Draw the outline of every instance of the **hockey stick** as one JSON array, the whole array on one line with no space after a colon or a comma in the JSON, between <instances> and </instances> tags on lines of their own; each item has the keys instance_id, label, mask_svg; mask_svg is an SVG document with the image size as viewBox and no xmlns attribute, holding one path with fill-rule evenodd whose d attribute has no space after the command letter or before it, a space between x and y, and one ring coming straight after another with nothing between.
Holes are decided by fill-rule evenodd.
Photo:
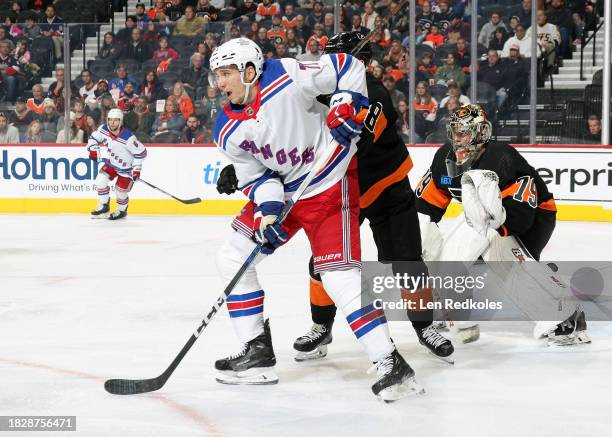
<instances>
[{"instance_id":1,"label":"hockey stick","mask_svg":"<svg viewBox=\"0 0 612 437\"><path fill-rule=\"evenodd\" d=\"M106 381L104 385L106 391L112 394L125 395L144 393L161 389L187 353L221 307L236 285L261 251L261 244L257 244L251 253L211 308L189 339L169 366L162 374L154 378L137 380L119 379L111 379ZM291 198L285 205L275 223L282 223L311 182L326 165L340 144L333 140L323 153L313 165L310 171Z\"/></svg>"},{"instance_id":2,"label":"hockey stick","mask_svg":"<svg viewBox=\"0 0 612 437\"><path fill-rule=\"evenodd\" d=\"M200 198L185 199L181 199L173 195L154 185L148 182L141 178L137 179L150 187L163 193L184 204L193 204L202 202L202 199Z\"/></svg>"}]
</instances>

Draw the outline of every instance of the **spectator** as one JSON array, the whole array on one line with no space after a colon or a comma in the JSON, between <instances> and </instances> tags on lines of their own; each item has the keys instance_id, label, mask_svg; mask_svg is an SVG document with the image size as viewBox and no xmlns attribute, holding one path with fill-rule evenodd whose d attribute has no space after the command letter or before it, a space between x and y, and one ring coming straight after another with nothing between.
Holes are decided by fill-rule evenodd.
<instances>
[{"instance_id":1,"label":"spectator","mask_svg":"<svg viewBox=\"0 0 612 437\"><path fill-rule=\"evenodd\" d=\"M200 54L202 56L203 60L203 68L207 69L209 68L210 58L212 51L205 42L201 42L197 44L196 49L196 53Z\"/></svg>"},{"instance_id":2,"label":"spectator","mask_svg":"<svg viewBox=\"0 0 612 437\"><path fill-rule=\"evenodd\" d=\"M149 102L153 103L158 100L166 99L168 95L162 84L159 80L155 71L154 70L150 70L146 72L143 83L140 85L138 95L146 97Z\"/></svg>"},{"instance_id":3,"label":"spectator","mask_svg":"<svg viewBox=\"0 0 612 437\"><path fill-rule=\"evenodd\" d=\"M500 63L498 54L496 50L490 49L487 53L487 60L482 62L480 68L478 77L480 81L488 84L496 90L496 104L499 109L501 107L507 98L507 90L505 86L506 74L504 66Z\"/></svg>"},{"instance_id":4,"label":"spectator","mask_svg":"<svg viewBox=\"0 0 612 437\"><path fill-rule=\"evenodd\" d=\"M585 139L590 142L597 143L601 143L601 132L602 128L600 118L596 115L590 115L588 118L588 130L585 136Z\"/></svg>"},{"instance_id":5,"label":"spectator","mask_svg":"<svg viewBox=\"0 0 612 437\"><path fill-rule=\"evenodd\" d=\"M48 89L47 96L55 100L59 99L64 97L65 71L63 67L57 67L55 71L55 82L51 83ZM76 87L73 81L71 79L70 83L72 96L79 95L79 91Z\"/></svg>"},{"instance_id":6,"label":"spectator","mask_svg":"<svg viewBox=\"0 0 612 437\"><path fill-rule=\"evenodd\" d=\"M328 39L324 32L324 25L322 24L316 24L314 27L314 31L313 35L311 35L310 39L315 39L319 42L319 46L322 50L326 46Z\"/></svg>"},{"instance_id":7,"label":"spectator","mask_svg":"<svg viewBox=\"0 0 612 437\"><path fill-rule=\"evenodd\" d=\"M398 69L398 64L403 56L405 55L405 52L399 41L393 41L390 48L388 53L383 58L382 62L384 66L389 66L394 69Z\"/></svg>"},{"instance_id":8,"label":"spectator","mask_svg":"<svg viewBox=\"0 0 612 437\"><path fill-rule=\"evenodd\" d=\"M150 8L147 14L150 20L164 21L167 19L166 12L167 7L166 6L166 2L163 0L155 0L154 7Z\"/></svg>"},{"instance_id":9,"label":"spectator","mask_svg":"<svg viewBox=\"0 0 612 437\"><path fill-rule=\"evenodd\" d=\"M398 115L396 123L396 128L401 137L404 142L408 143L410 140L409 106L406 100L399 100L397 107L397 113ZM423 142L421 140L416 142Z\"/></svg>"},{"instance_id":10,"label":"spectator","mask_svg":"<svg viewBox=\"0 0 612 437\"><path fill-rule=\"evenodd\" d=\"M289 57L288 55L287 46L285 42L280 42L275 44L275 56L273 56L277 59L280 59Z\"/></svg>"},{"instance_id":11,"label":"spectator","mask_svg":"<svg viewBox=\"0 0 612 437\"><path fill-rule=\"evenodd\" d=\"M205 34L204 42L207 46L210 53L217 47L218 43L217 38L215 34L211 32L209 32Z\"/></svg>"},{"instance_id":12,"label":"spectator","mask_svg":"<svg viewBox=\"0 0 612 437\"><path fill-rule=\"evenodd\" d=\"M414 103L414 107L416 112L415 119L415 131L420 137L425 138L433 129L436 118L438 106L437 101L432 96L427 82L421 81L416 85L416 93Z\"/></svg>"},{"instance_id":13,"label":"spectator","mask_svg":"<svg viewBox=\"0 0 612 437\"><path fill-rule=\"evenodd\" d=\"M27 129L24 141L29 144L37 144L44 143L47 142L43 140L43 130L42 123L38 119L34 119L31 123Z\"/></svg>"},{"instance_id":14,"label":"spectator","mask_svg":"<svg viewBox=\"0 0 612 437\"><path fill-rule=\"evenodd\" d=\"M108 82L104 79L100 79L96 85L96 89L94 92L93 96L89 96L91 97L85 102L94 106L99 106L101 99L105 97L110 96L109 91L109 87Z\"/></svg>"},{"instance_id":15,"label":"spectator","mask_svg":"<svg viewBox=\"0 0 612 437\"><path fill-rule=\"evenodd\" d=\"M142 64L144 61L151 59L152 55L152 49L150 43L143 41L140 29L136 28L132 28L131 39L124 49L122 53L122 58L133 59Z\"/></svg>"},{"instance_id":16,"label":"spectator","mask_svg":"<svg viewBox=\"0 0 612 437\"><path fill-rule=\"evenodd\" d=\"M81 80L83 84L79 91L79 95L84 99L82 100L87 100L89 95L94 93L96 85L92 78L90 71L87 69L83 69L81 72Z\"/></svg>"},{"instance_id":17,"label":"spectator","mask_svg":"<svg viewBox=\"0 0 612 437\"><path fill-rule=\"evenodd\" d=\"M117 104L120 109L124 111L127 111L131 110L135 103L137 96L135 93L135 87L132 81L128 81L125 85Z\"/></svg>"},{"instance_id":18,"label":"spectator","mask_svg":"<svg viewBox=\"0 0 612 437\"><path fill-rule=\"evenodd\" d=\"M69 131L69 139L68 143L75 143L79 144L85 142L84 131L75 124L76 118L75 112L70 111L70 118L68 123ZM65 128L59 131L57 136L56 143L66 143L65 134Z\"/></svg>"},{"instance_id":19,"label":"spectator","mask_svg":"<svg viewBox=\"0 0 612 437\"><path fill-rule=\"evenodd\" d=\"M461 66L465 74L468 75L470 71L470 55L468 51L466 40L462 38L458 38L456 46L456 60L458 65Z\"/></svg>"},{"instance_id":20,"label":"spectator","mask_svg":"<svg viewBox=\"0 0 612 437\"><path fill-rule=\"evenodd\" d=\"M538 45L546 59L546 66L549 67L554 65L556 60L556 51L561 43L561 37L556 25L547 22L546 16L542 10L537 10L537 25ZM527 29L527 33L530 34L531 29Z\"/></svg>"},{"instance_id":21,"label":"spectator","mask_svg":"<svg viewBox=\"0 0 612 437\"><path fill-rule=\"evenodd\" d=\"M373 34L369 40L378 46L383 49L388 47L391 43L391 34L388 28L387 29L387 24L384 18L378 15L375 20L375 29ZM397 41L397 44L401 46L401 42ZM333 37L333 31L332 34Z\"/></svg>"},{"instance_id":22,"label":"spectator","mask_svg":"<svg viewBox=\"0 0 612 437\"><path fill-rule=\"evenodd\" d=\"M19 86L18 74L20 69L17 58L10 54L12 49L12 43L9 41L0 42L0 76L5 87L7 95L6 100L14 102L18 94Z\"/></svg>"},{"instance_id":23,"label":"spectator","mask_svg":"<svg viewBox=\"0 0 612 437\"><path fill-rule=\"evenodd\" d=\"M177 102L179 111L185 120L194 112L194 108L193 103L191 99L185 90L183 83L179 81L175 83L173 87L173 91L171 97Z\"/></svg>"},{"instance_id":24,"label":"spectator","mask_svg":"<svg viewBox=\"0 0 612 437\"><path fill-rule=\"evenodd\" d=\"M420 62L418 64L416 72L420 80L427 80L425 81L433 80L435 74L436 74L438 67L433 63L432 54L428 52L424 52Z\"/></svg>"},{"instance_id":25,"label":"spectator","mask_svg":"<svg viewBox=\"0 0 612 437\"><path fill-rule=\"evenodd\" d=\"M518 24L516 28L516 35L508 39L504 45L501 56L505 58L509 57L510 53L510 47L517 46L521 55L525 58L531 58L531 37L529 33L527 33L525 28L522 24ZM541 51L538 46L538 56L540 55Z\"/></svg>"},{"instance_id":26,"label":"spectator","mask_svg":"<svg viewBox=\"0 0 612 437\"><path fill-rule=\"evenodd\" d=\"M139 28L136 25L136 18L133 16L127 16L124 27L118 31L115 37L115 41L121 46L126 46L130 42L133 29Z\"/></svg>"},{"instance_id":27,"label":"spectator","mask_svg":"<svg viewBox=\"0 0 612 437\"><path fill-rule=\"evenodd\" d=\"M436 24L432 24L430 30L430 32L426 35L425 40L426 42L430 42L432 46L432 47L436 48L443 44L444 44L445 40L444 36L441 34L440 35L438 27Z\"/></svg>"},{"instance_id":28,"label":"spectator","mask_svg":"<svg viewBox=\"0 0 612 437\"><path fill-rule=\"evenodd\" d=\"M60 17L56 16L56 10L54 5L47 5L45 12L45 17L41 22L40 27L42 36L51 37L54 47L55 58L59 60L62 58L63 39L64 27L64 22Z\"/></svg>"},{"instance_id":29,"label":"spectator","mask_svg":"<svg viewBox=\"0 0 612 437\"><path fill-rule=\"evenodd\" d=\"M516 29L520 22L519 18L516 16L512 16L509 21L509 29L508 36L511 37L515 35L516 33Z\"/></svg>"},{"instance_id":30,"label":"spectator","mask_svg":"<svg viewBox=\"0 0 612 437\"><path fill-rule=\"evenodd\" d=\"M44 108L43 112L40 116L40 120L43 126L43 130L48 132L56 136L58 131L63 127L63 122L61 127L60 125L60 116L57 111L55 104L53 100L49 98L45 98L43 104Z\"/></svg>"},{"instance_id":31,"label":"spectator","mask_svg":"<svg viewBox=\"0 0 612 437\"><path fill-rule=\"evenodd\" d=\"M352 27L351 27L350 31L355 31L359 32L364 35L366 35L369 33L369 29L363 26L361 16L358 14L354 14L351 19L351 23Z\"/></svg>"},{"instance_id":32,"label":"spectator","mask_svg":"<svg viewBox=\"0 0 612 437\"><path fill-rule=\"evenodd\" d=\"M191 6L187 6L185 13L176 23L173 34L175 36L182 36L195 37L203 34L207 20L203 17L195 15L195 9Z\"/></svg>"},{"instance_id":33,"label":"spectator","mask_svg":"<svg viewBox=\"0 0 612 437\"><path fill-rule=\"evenodd\" d=\"M450 115L457 109L462 106L457 97L450 97L445 99L445 104L440 103L440 108L437 112L437 119L435 123L437 129L444 130L450 121Z\"/></svg>"},{"instance_id":34,"label":"spectator","mask_svg":"<svg viewBox=\"0 0 612 437\"><path fill-rule=\"evenodd\" d=\"M364 3L364 12L361 16L362 25L370 30L370 31L375 29L375 20L378 14L375 10L374 3L369 0Z\"/></svg>"},{"instance_id":35,"label":"spectator","mask_svg":"<svg viewBox=\"0 0 612 437\"><path fill-rule=\"evenodd\" d=\"M124 91L124 87L128 82L132 82L134 85L134 81L128 77L128 72L126 68L125 64L119 64L115 71L117 77L110 80L108 84L109 88L109 92L116 95L117 100ZM112 90L118 90L116 92Z\"/></svg>"},{"instance_id":36,"label":"spectator","mask_svg":"<svg viewBox=\"0 0 612 437\"><path fill-rule=\"evenodd\" d=\"M34 15L30 15L25 18L25 24L22 28L24 36L31 40L38 38L41 34L41 30L40 26L36 23Z\"/></svg>"},{"instance_id":37,"label":"spectator","mask_svg":"<svg viewBox=\"0 0 612 437\"><path fill-rule=\"evenodd\" d=\"M320 0L316 0L313 4L313 9L311 13L306 17L306 23L311 29L315 27L315 25L324 23L324 10L323 4ZM372 20L372 27L373 25L373 18Z\"/></svg>"},{"instance_id":38,"label":"spectator","mask_svg":"<svg viewBox=\"0 0 612 437\"><path fill-rule=\"evenodd\" d=\"M239 5L234 12L233 18L235 19L241 17L242 21L253 21L255 18L255 12L257 11L258 5L252 0L242 0Z\"/></svg>"},{"instance_id":39,"label":"spectator","mask_svg":"<svg viewBox=\"0 0 612 437\"><path fill-rule=\"evenodd\" d=\"M440 0L438 3L439 10L436 16L436 20L433 22L439 27L439 31L442 35L446 35L448 27L452 19L453 14L451 13L449 5L448 0Z\"/></svg>"},{"instance_id":40,"label":"spectator","mask_svg":"<svg viewBox=\"0 0 612 437\"><path fill-rule=\"evenodd\" d=\"M263 0L262 3L258 4L257 8L256 17L256 21L267 21L272 19L270 18L281 13L281 9L278 3L274 2L273 4L272 0Z\"/></svg>"},{"instance_id":41,"label":"spectator","mask_svg":"<svg viewBox=\"0 0 612 437\"><path fill-rule=\"evenodd\" d=\"M516 99L520 98L525 90L528 88L529 74L525 64L520 57L519 45L514 45L510 47L510 56L502 61L504 67L505 79L505 87L509 98Z\"/></svg>"},{"instance_id":42,"label":"spectator","mask_svg":"<svg viewBox=\"0 0 612 437\"><path fill-rule=\"evenodd\" d=\"M281 19L280 15L276 15L272 17L272 25L270 29L267 33L267 37L273 45L286 39L286 30L281 24Z\"/></svg>"},{"instance_id":43,"label":"spectator","mask_svg":"<svg viewBox=\"0 0 612 437\"><path fill-rule=\"evenodd\" d=\"M119 44L115 40L114 34L111 32L106 32L104 35L103 43L96 59L102 60L108 60L112 62L119 58L121 52L121 48Z\"/></svg>"},{"instance_id":44,"label":"spectator","mask_svg":"<svg viewBox=\"0 0 612 437\"><path fill-rule=\"evenodd\" d=\"M434 76L434 80L438 83L442 83L446 86L447 82L452 80L457 83L460 87L464 86L466 82L466 78L462 68L457 64L456 59L456 55L453 53L448 53L446 59L446 64L440 67Z\"/></svg>"},{"instance_id":45,"label":"spectator","mask_svg":"<svg viewBox=\"0 0 612 437\"><path fill-rule=\"evenodd\" d=\"M202 98L199 114L207 120L212 121L216 119L216 115L223 107L222 103L222 99L217 93L217 88L209 86L207 89L207 95Z\"/></svg>"},{"instance_id":46,"label":"spectator","mask_svg":"<svg viewBox=\"0 0 612 437\"><path fill-rule=\"evenodd\" d=\"M265 57L270 57L274 52L274 47L268 38L268 33L266 28L262 26L259 28L255 42L259 45Z\"/></svg>"},{"instance_id":47,"label":"spectator","mask_svg":"<svg viewBox=\"0 0 612 437\"><path fill-rule=\"evenodd\" d=\"M185 8L182 3L182 0L171 0L171 4L170 7L166 7L166 11L165 13L169 20L175 22L179 20L185 13Z\"/></svg>"},{"instance_id":48,"label":"spectator","mask_svg":"<svg viewBox=\"0 0 612 437\"><path fill-rule=\"evenodd\" d=\"M287 41L286 39L288 57L296 58L301 55L304 51L303 47L297 39L296 31L292 28L287 30Z\"/></svg>"},{"instance_id":49,"label":"spectator","mask_svg":"<svg viewBox=\"0 0 612 437\"><path fill-rule=\"evenodd\" d=\"M77 126L85 132L85 134L88 134L87 125L87 120L86 122L87 117L84 110L84 103L80 100L76 100L73 105L73 111L75 114L75 125Z\"/></svg>"},{"instance_id":50,"label":"spectator","mask_svg":"<svg viewBox=\"0 0 612 437\"><path fill-rule=\"evenodd\" d=\"M136 135L139 140L143 133L149 136L152 129L153 123L155 119L155 115L149 110L148 102L147 98L143 96L139 96L135 102L133 110L125 114L124 121L125 127Z\"/></svg>"},{"instance_id":51,"label":"spectator","mask_svg":"<svg viewBox=\"0 0 612 437\"><path fill-rule=\"evenodd\" d=\"M521 10L518 15L519 21L525 28L529 28L531 25L531 16L532 0L522 0L521 5Z\"/></svg>"},{"instance_id":52,"label":"spectator","mask_svg":"<svg viewBox=\"0 0 612 437\"><path fill-rule=\"evenodd\" d=\"M394 77L390 75L387 76L384 76L383 80L383 84L390 94L393 105L396 109L398 107L399 101L403 100L407 100L406 95L396 88L396 82Z\"/></svg>"},{"instance_id":53,"label":"spectator","mask_svg":"<svg viewBox=\"0 0 612 437\"><path fill-rule=\"evenodd\" d=\"M282 17L281 25L288 30L294 28L297 24L297 14L295 14L294 5L291 3L286 3L284 13Z\"/></svg>"},{"instance_id":54,"label":"spectator","mask_svg":"<svg viewBox=\"0 0 612 437\"><path fill-rule=\"evenodd\" d=\"M206 71L203 67L203 56L198 53L194 53L190 59L190 68L182 70L181 80L186 88L187 88L196 99L200 99L204 93L207 82L207 77L208 75Z\"/></svg>"},{"instance_id":55,"label":"spectator","mask_svg":"<svg viewBox=\"0 0 612 437\"><path fill-rule=\"evenodd\" d=\"M152 60L153 59L159 62L162 61L175 60L179 58L179 54L173 48L169 47L168 37L163 36L159 38L159 48L153 52Z\"/></svg>"},{"instance_id":56,"label":"spectator","mask_svg":"<svg viewBox=\"0 0 612 437\"><path fill-rule=\"evenodd\" d=\"M143 35L143 40L155 47L158 43L160 34L158 30L158 24L157 20L152 20L147 23L146 30Z\"/></svg>"},{"instance_id":57,"label":"spectator","mask_svg":"<svg viewBox=\"0 0 612 437\"><path fill-rule=\"evenodd\" d=\"M98 121L100 117L99 111L100 110L96 109L86 116L87 129L85 131L89 133L90 134L95 131L96 131L100 124Z\"/></svg>"},{"instance_id":58,"label":"spectator","mask_svg":"<svg viewBox=\"0 0 612 437\"><path fill-rule=\"evenodd\" d=\"M109 95L103 95L100 101L100 116L99 123L106 123L108 114L110 110L117 107L114 99Z\"/></svg>"},{"instance_id":59,"label":"spectator","mask_svg":"<svg viewBox=\"0 0 612 437\"><path fill-rule=\"evenodd\" d=\"M451 18L451 20L447 28L447 42L452 44L457 42L461 38L465 40L471 38L471 26L469 22L464 21L462 17L458 14L454 14Z\"/></svg>"},{"instance_id":60,"label":"spectator","mask_svg":"<svg viewBox=\"0 0 612 437\"><path fill-rule=\"evenodd\" d=\"M447 82L447 96L442 99L440 103L440 107L444 107L449 99L456 98L460 106L466 105L471 103L470 99L466 96L462 94L461 89L456 82L451 80Z\"/></svg>"},{"instance_id":61,"label":"spectator","mask_svg":"<svg viewBox=\"0 0 612 437\"><path fill-rule=\"evenodd\" d=\"M199 17L203 18L208 22L212 22L217 21L218 17L219 11L216 7L211 4L210 0L199 0L196 8L194 12Z\"/></svg>"},{"instance_id":62,"label":"spectator","mask_svg":"<svg viewBox=\"0 0 612 437\"><path fill-rule=\"evenodd\" d=\"M200 122L196 115L193 114L188 117L186 126L183 130L182 141L183 143L194 144L202 144L210 142L211 139L206 130L200 126Z\"/></svg>"},{"instance_id":63,"label":"spectator","mask_svg":"<svg viewBox=\"0 0 612 437\"><path fill-rule=\"evenodd\" d=\"M182 134L182 130L185 124L185 120L182 116L178 109L176 101L172 98L166 99L164 112L157 116L152 126L152 134L155 135L166 132L170 132L175 134L180 137Z\"/></svg>"},{"instance_id":64,"label":"spectator","mask_svg":"<svg viewBox=\"0 0 612 437\"><path fill-rule=\"evenodd\" d=\"M38 118L38 114L32 111L27 107L26 100L19 96L16 100L14 112L10 114L10 123L14 126L22 133L30 124L34 120Z\"/></svg>"},{"instance_id":65,"label":"spectator","mask_svg":"<svg viewBox=\"0 0 612 437\"><path fill-rule=\"evenodd\" d=\"M319 49L319 43L315 38L311 38L308 43L306 52L298 57L298 61L318 61L321 56Z\"/></svg>"},{"instance_id":66,"label":"spectator","mask_svg":"<svg viewBox=\"0 0 612 437\"><path fill-rule=\"evenodd\" d=\"M326 13L324 17L324 31L325 35L329 38L333 36L335 34L334 27L334 15L331 13ZM388 38L390 42L390 32ZM382 17L381 20L382 22Z\"/></svg>"},{"instance_id":67,"label":"spectator","mask_svg":"<svg viewBox=\"0 0 612 437\"><path fill-rule=\"evenodd\" d=\"M505 43L508 39L508 34L506 30L502 27L498 27L495 31L491 40L488 47L490 49L494 49L500 52L502 51Z\"/></svg>"},{"instance_id":68,"label":"spectator","mask_svg":"<svg viewBox=\"0 0 612 437\"><path fill-rule=\"evenodd\" d=\"M429 33L432 25L437 19L436 14L431 10L431 6L429 1L424 1L421 7L421 12L416 18L417 25L421 28L424 33Z\"/></svg>"},{"instance_id":69,"label":"spectator","mask_svg":"<svg viewBox=\"0 0 612 437\"><path fill-rule=\"evenodd\" d=\"M379 65L376 65L372 70L372 74L374 78L382 82L384 71L383 67Z\"/></svg>"},{"instance_id":70,"label":"spectator","mask_svg":"<svg viewBox=\"0 0 612 437\"><path fill-rule=\"evenodd\" d=\"M388 26L393 38L402 38L402 35L407 34L409 30L409 19L408 14L403 11L401 5L401 0L392 0L389 4L388 13L386 18Z\"/></svg>"},{"instance_id":71,"label":"spectator","mask_svg":"<svg viewBox=\"0 0 612 437\"><path fill-rule=\"evenodd\" d=\"M303 15L298 14L296 18L297 23L295 29L298 38L301 42L303 45L312 34L312 28L305 23L305 19Z\"/></svg>"},{"instance_id":72,"label":"spectator","mask_svg":"<svg viewBox=\"0 0 612 437\"><path fill-rule=\"evenodd\" d=\"M42 114L44 109L44 91L42 85L36 83L32 88L32 93L33 97L28 99L26 104L29 110L37 114Z\"/></svg>"},{"instance_id":73,"label":"spectator","mask_svg":"<svg viewBox=\"0 0 612 437\"><path fill-rule=\"evenodd\" d=\"M478 39L478 43L486 47L488 47L496 29L499 27L501 27L507 31L508 30L505 24L501 19L501 15L497 12L493 12L491 15L490 21L485 24L482 28L479 34Z\"/></svg>"},{"instance_id":74,"label":"spectator","mask_svg":"<svg viewBox=\"0 0 612 437\"><path fill-rule=\"evenodd\" d=\"M145 5L141 3L138 3L135 8L136 9L136 13L134 17L136 26L144 33L146 31L148 22L151 20L145 11Z\"/></svg>"},{"instance_id":75,"label":"spectator","mask_svg":"<svg viewBox=\"0 0 612 437\"><path fill-rule=\"evenodd\" d=\"M30 67L31 55L28 49L28 42L27 38L23 37L19 37L15 42L16 46L15 49L14 56L17 60L20 67L20 71L24 73L28 72Z\"/></svg>"}]
</instances>

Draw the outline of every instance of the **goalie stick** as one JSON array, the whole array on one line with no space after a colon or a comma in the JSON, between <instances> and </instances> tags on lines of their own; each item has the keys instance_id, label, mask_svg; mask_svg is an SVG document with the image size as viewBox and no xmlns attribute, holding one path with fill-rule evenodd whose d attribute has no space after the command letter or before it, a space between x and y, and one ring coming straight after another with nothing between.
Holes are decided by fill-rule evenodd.
<instances>
[{"instance_id":1,"label":"goalie stick","mask_svg":"<svg viewBox=\"0 0 612 437\"><path fill-rule=\"evenodd\" d=\"M177 197L154 185L141 178L137 179L150 187L163 193L184 204L193 204L202 202L202 198L182 199Z\"/></svg>"},{"instance_id":2,"label":"goalie stick","mask_svg":"<svg viewBox=\"0 0 612 437\"><path fill-rule=\"evenodd\" d=\"M184 357L225 302L226 298L230 295L236 285L261 251L261 244L257 244L251 253L219 297L186 343L165 371L160 375L153 378L136 380L122 379L111 379L106 381L104 385L106 391L112 394L121 395L139 394L158 390L162 388ZM332 141L320 157L315 162L311 170L291 198L285 205L276 221L277 224L282 223L298 200L314 178L331 158L339 145L336 141Z\"/></svg>"}]
</instances>

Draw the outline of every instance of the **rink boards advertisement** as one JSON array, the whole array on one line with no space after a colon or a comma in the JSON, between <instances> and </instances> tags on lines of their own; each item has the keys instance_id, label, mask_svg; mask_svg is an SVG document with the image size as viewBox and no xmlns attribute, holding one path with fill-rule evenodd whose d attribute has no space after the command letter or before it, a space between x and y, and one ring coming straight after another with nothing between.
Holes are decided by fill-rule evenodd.
<instances>
[{"instance_id":1,"label":"rink boards advertisement","mask_svg":"<svg viewBox=\"0 0 612 437\"><path fill-rule=\"evenodd\" d=\"M100 165L88 158L84 145L62 144L18 144L0 146L0 213L85 213L96 205L95 179ZM148 155L143 164L142 178L179 198L201 197L203 202L192 205L184 205L141 183L136 183L130 195L130 209L131 213L160 214L235 214L245 202L241 194L230 196L218 194L215 187L220 171L227 163L213 145L172 144L148 144ZM538 171L557 200L559 211L558 218L567 220L612 221L612 148L603 146L581 145L541 145L531 147L517 146L518 150ZM438 147L430 144L409 146L414 165L409 175L413 188L427 169ZM451 204L448 214L457 215L460 211L460 206Z\"/></svg>"}]
</instances>

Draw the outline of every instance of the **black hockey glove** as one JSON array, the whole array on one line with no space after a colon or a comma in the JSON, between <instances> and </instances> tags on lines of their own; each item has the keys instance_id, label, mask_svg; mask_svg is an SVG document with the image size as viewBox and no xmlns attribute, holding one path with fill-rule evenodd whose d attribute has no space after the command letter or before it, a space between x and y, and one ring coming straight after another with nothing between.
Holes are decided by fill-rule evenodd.
<instances>
[{"instance_id":1,"label":"black hockey glove","mask_svg":"<svg viewBox=\"0 0 612 437\"><path fill-rule=\"evenodd\" d=\"M238 182L235 171L234 166L231 164L223 168L220 173L216 188L220 194L233 194L238 188Z\"/></svg>"}]
</instances>

